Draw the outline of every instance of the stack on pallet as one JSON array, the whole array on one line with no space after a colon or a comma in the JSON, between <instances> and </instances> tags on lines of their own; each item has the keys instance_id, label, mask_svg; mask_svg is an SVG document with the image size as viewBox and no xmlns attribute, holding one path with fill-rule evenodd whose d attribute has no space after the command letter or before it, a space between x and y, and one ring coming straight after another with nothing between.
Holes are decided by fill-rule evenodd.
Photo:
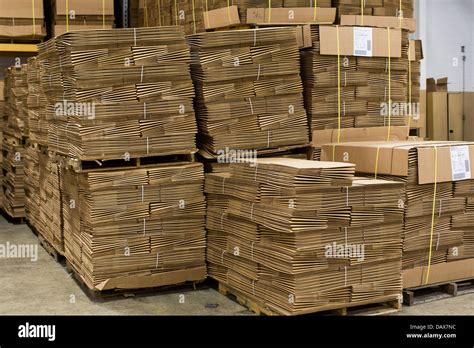
<instances>
[{"instance_id":1,"label":"stack on pallet","mask_svg":"<svg viewBox=\"0 0 474 348\"><path fill-rule=\"evenodd\" d=\"M448 254L448 261L452 261L462 259L474 259L474 180L458 181L454 183L454 197L465 198L465 208L463 212L454 216L453 215L452 225L453 229L460 231L463 235L463 243L452 248Z\"/></svg>"},{"instance_id":2,"label":"stack on pallet","mask_svg":"<svg viewBox=\"0 0 474 348\"><path fill-rule=\"evenodd\" d=\"M62 205L64 235L54 236L57 244L64 240L64 254L77 277L92 291L123 289L148 288L201 280L206 277L205 256L205 200L203 190L204 175L202 164L190 163L196 150L195 140L197 128L193 107L194 90L190 74L190 53L181 27L162 27L71 32L62 35L40 46L39 59L43 67L41 79L49 102L47 117L50 121L48 148L56 153L62 168L59 178L61 202L57 201L57 194L53 194L53 200ZM57 175L53 174L46 185L57 185ZM82 54L83 50L89 50L87 55ZM50 173L56 172L52 165Z\"/></svg>"},{"instance_id":3,"label":"stack on pallet","mask_svg":"<svg viewBox=\"0 0 474 348\"><path fill-rule=\"evenodd\" d=\"M25 210L26 218L32 227L37 231L42 230L43 225L40 221L39 216L39 212L41 207L39 178L40 180L40 163L41 149L39 143L47 140L42 136L41 127L42 122L45 129L44 116L44 111L46 106L47 100L40 83L40 73L37 58L33 57L28 59L28 67L27 78L28 86L27 107L26 111L28 115L28 143L25 147L25 192L26 196L25 203Z\"/></svg>"},{"instance_id":4,"label":"stack on pallet","mask_svg":"<svg viewBox=\"0 0 474 348\"><path fill-rule=\"evenodd\" d=\"M414 5L413 0L333 0L333 5L337 8L338 18L344 15L360 15L400 17L410 18L414 18Z\"/></svg>"},{"instance_id":5,"label":"stack on pallet","mask_svg":"<svg viewBox=\"0 0 474 348\"><path fill-rule=\"evenodd\" d=\"M470 154L474 153L474 146L469 143L443 142L361 142L323 145L322 160L348 161L355 164L358 173L405 183L404 201L403 252L404 288L408 288L472 277L472 263L474 259L447 263L448 259L462 258L463 238L466 238L466 245L470 244L470 233L462 230L469 226L469 214L463 216L465 211L469 212L470 205L466 206L466 197L472 184L469 180L474 167Z\"/></svg>"},{"instance_id":6,"label":"stack on pallet","mask_svg":"<svg viewBox=\"0 0 474 348\"><path fill-rule=\"evenodd\" d=\"M144 0L140 2L139 16L140 20L139 24L143 27L169 25L180 25L184 27L186 34L194 34L203 32L207 29L212 29L233 26L238 26L242 24L254 24L254 19L259 16L253 14L252 19L248 18L248 11L252 11L256 13L256 9L268 10L259 15L264 23L270 24L272 23L279 24L279 18L276 12L278 8L286 8L294 10L298 8L302 8L309 13L312 20L317 16L318 9L314 10L314 5L318 8L327 8L331 7L331 0L284 0L272 1L250 0L233 0L231 3L227 0L196 0L192 1L186 0ZM296 11L296 17L300 16L303 12ZM284 13L284 18L288 17L288 13Z\"/></svg>"},{"instance_id":7,"label":"stack on pallet","mask_svg":"<svg viewBox=\"0 0 474 348\"><path fill-rule=\"evenodd\" d=\"M395 182L365 179L354 177L355 168L352 164L320 162L282 158L259 159L255 164L232 164L230 174L207 174L205 190L208 196L208 214L207 218L209 274L240 297L250 299L275 314L294 315L389 301L398 301L402 292L401 271L401 225L404 211L399 207L403 185Z\"/></svg>"},{"instance_id":8,"label":"stack on pallet","mask_svg":"<svg viewBox=\"0 0 474 348\"><path fill-rule=\"evenodd\" d=\"M311 26L313 47L302 52L302 73L305 89L305 104L310 119L312 131L329 129L375 127L384 126L408 126L406 108L397 107L419 101L419 84L419 66L413 66L415 57L410 61L408 55L410 44L408 38L409 30L391 29L379 27L370 28L351 26L337 27ZM360 31L361 37L368 33L367 39L374 44L374 50L361 51L354 45L354 41ZM416 84L410 87L409 80L414 80ZM383 26L385 21L380 21L374 24ZM421 51L421 45L417 44L413 46ZM417 52L416 57L421 58L421 52ZM398 26L398 20L394 18L394 24ZM319 133L313 133L315 138Z\"/></svg>"},{"instance_id":9,"label":"stack on pallet","mask_svg":"<svg viewBox=\"0 0 474 348\"><path fill-rule=\"evenodd\" d=\"M52 30L53 36L58 36L66 32L82 30L103 29L110 29L114 27L115 16L114 13L114 0L90 0L86 1L76 0L53 0L51 9L52 23Z\"/></svg>"},{"instance_id":10,"label":"stack on pallet","mask_svg":"<svg viewBox=\"0 0 474 348\"><path fill-rule=\"evenodd\" d=\"M219 153L227 149L256 151L260 154L275 152L283 149L303 147L309 142L309 133L306 114L303 103L303 88L300 75L299 50L296 41L296 28L265 28L267 29L244 30L201 33L187 38L191 47L193 59L192 72L197 94L195 103L200 133L198 143L202 155L208 158L216 158Z\"/></svg>"},{"instance_id":11,"label":"stack on pallet","mask_svg":"<svg viewBox=\"0 0 474 348\"><path fill-rule=\"evenodd\" d=\"M4 198L3 208L11 218L21 218L25 217L25 189L24 184L25 174L24 170L26 135L28 132L28 124L27 101L28 92L27 73L27 65L23 65L18 67L11 67L7 69L5 83L5 95L6 117L3 129L3 161L2 166L4 178L3 184Z\"/></svg>"},{"instance_id":12,"label":"stack on pallet","mask_svg":"<svg viewBox=\"0 0 474 348\"><path fill-rule=\"evenodd\" d=\"M0 0L0 39L17 42L37 41L46 38L46 29L44 17L43 1L37 0L17 0L13 3L9 0Z\"/></svg>"}]
</instances>

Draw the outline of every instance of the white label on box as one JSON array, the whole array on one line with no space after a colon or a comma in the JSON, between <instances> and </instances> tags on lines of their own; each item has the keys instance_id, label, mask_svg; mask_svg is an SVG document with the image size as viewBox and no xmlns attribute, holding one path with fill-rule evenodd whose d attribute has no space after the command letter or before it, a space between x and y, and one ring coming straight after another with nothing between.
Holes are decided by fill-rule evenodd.
<instances>
[{"instance_id":1,"label":"white label on box","mask_svg":"<svg viewBox=\"0 0 474 348\"><path fill-rule=\"evenodd\" d=\"M373 53L373 28L367 28L363 27L359 28L354 26L354 56L372 57Z\"/></svg>"},{"instance_id":2,"label":"white label on box","mask_svg":"<svg viewBox=\"0 0 474 348\"><path fill-rule=\"evenodd\" d=\"M451 149L451 156L452 176L452 180L455 181L466 180L471 179L471 174L470 157L469 146L452 146Z\"/></svg>"}]
</instances>

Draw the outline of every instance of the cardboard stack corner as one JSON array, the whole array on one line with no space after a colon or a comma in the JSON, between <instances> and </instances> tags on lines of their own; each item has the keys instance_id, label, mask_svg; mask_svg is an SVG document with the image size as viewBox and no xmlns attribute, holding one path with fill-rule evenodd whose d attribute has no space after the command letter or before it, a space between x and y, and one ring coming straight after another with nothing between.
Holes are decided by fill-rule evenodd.
<instances>
[{"instance_id":1,"label":"cardboard stack corner","mask_svg":"<svg viewBox=\"0 0 474 348\"><path fill-rule=\"evenodd\" d=\"M470 199L466 198L473 186L472 175L474 168L474 143L456 142L362 142L323 145L322 160L345 161L356 164L356 172L369 176L399 181L405 183L405 197L403 203L405 214L403 232L403 262L404 288L449 281L455 277L459 280L473 276L472 269L472 237L468 227L472 225ZM432 227L432 217L435 221ZM429 278L425 277L429 273Z\"/></svg>"},{"instance_id":2,"label":"cardboard stack corner","mask_svg":"<svg viewBox=\"0 0 474 348\"><path fill-rule=\"evenodd\" d=\"M19 0L15 0L13 5L12 0L0 0L0 38L4 39L19 40L43 40L46 36L46 31L43 1Z\"/></svg>"},{"instance_id":3,"label":"cardboard stack corner","mask_svg":"<svg viewBox=\"0 0 474 348\"><path fill-rule=\"evenodd\" d=\"M377 127L382 126L412 126L417 114L412 106L419 101L420 94L419 85L419 61L422 57L421 44L410 44L408 29L388 29L384 27L332 26L311 26L313 47L302 51L302 74L304 85L305 103L311 125L311 131L329 129ZM385 26L381 20L374 20L373 25ZM409 51L412 45L413 52Z\"/></svg>"},{"instance_id":4,"label":"cardboard stack corner","mask_svg":"<svg viewBox=\"0 0 474 348\"><path fill-rule=\"evenodd\" d=\"M212 1L200 0L191 1L185 0L141 0L139 6L139 18L140 26L180 25L184 27L187 34L197 34L207 30L251 24L265 25L323 23L330 24L334 23L336 13L335 9L331 9L331 0L318 0L316 10L308 0L276 1L271 2L255 0L235 0L230 3L226 0L216 0Z\"/></svg>"},{"instance_id":5,"label":"cardboard stack corner","mask_svg":"<svg viewBox=\"0 0 474 348\"><path fill-rule=\"evenodd\" d=\"M114 0L89 0L85 1L79 0L71 0L65 1L57 0L53 0L51 9L52 21L52 30L53 36L58 36L69 31L100 29L110 29L114 27L115 16L114 11Z\"/></svg>"},{"instance_id":6,"label":"cardboard stack corner","mask_svg":"<svg viewBox=\"0 0 474 348\"><path fill-rule=\"evenodd\" d=\"M27 101L28 93L27 70L27 64L17 67L11 67L7 69L5 81L5 100L6 116L4 120L3 131L3 142L2 146L3 154L3 159L2 168L5 175L3 182L4 200L3 209L11 218L20 218L25 217L25 173L24 169L25 161L25 138L28 133L28 124Z\"/></svg>"},{"instance_id":7,"label":"cardboard stack corner","mask_svg":"<svg viewBox=\"0 0 474 348\"><path fill-rule=\"evenodd\" d=\"M403 184L395 182L354 177L354 168L352 164L320 162L285 158L258 159L254 164L231 164L230 173L207 174L205 188L208 201L207 225L208 235L208 249L207 256L209 276L260 305L280 315L298 315L364 304L397 300L402 292L401 273L401 226L404 211L397 205L403 190ZM353 248L348 254L343 246Z\"/></svg>"},{"instance_id":8,"label":"cardboard stack corner","mask_svg":"<svg viewBox=\"0 0 474 348\"><path fill-rule=\"evenodd\" d=\"M372 0L368 1L352 0L334 0L333 4L337 9L337 17L339 21L343 15L351 15L364 17L368 16L401 17L410 19L414 17L414 0Z\"/></svg>"},{"instance_id":9,"label":"cardboard stack corner","mask_svg":"<svg viewBox=\"0 0 474 348\"><path fill-rule=\"evenodd\" d=\"M205 219L206 207L203 189L204 179L203 164L187 162L196 151L197 126L193 106L194 88L190 73L190 54L182 28L175 26L154 28L90 30L65 33L40 45L37 63L40 73L40 89L35 88L35 75L31 77L31 88L37 93L43 90L47 99L45 115L31 104L31 119L37 121L46 118L48 125L46 151L40 146L37 153L39 178L32 185L38 186L39 206L36 211L41 235L58 251L63 253L78 277L93 291L158 287L202 280L206 277L205 256ZM33 133L43 138L43 126L36 125ZM151 164L139 169L137 163L143 163L151 157ZM80 53L86 47L89 53L85 56Z\"/></svg>"},{"instance_id":10,"label":"cardboard stack corner","mask_svg":"<svg viewBox=\"0 0 474 348\"><path fill-rule=\"evenodd\" d=\"M202 155L208 158L216 158L224 149L256 151L260 154L281 151L288 148L303 147L309 145L309 134L306 113L303 102L303 89L300 74L299 50L295 39L297 29L291 28L268 28L252 30L223 31L203 33L188 36L188 41L191 47L193 60L192 65L192 73L196 88L196 111L199 128L198 146Z\"/></svg>"}]
</instances>

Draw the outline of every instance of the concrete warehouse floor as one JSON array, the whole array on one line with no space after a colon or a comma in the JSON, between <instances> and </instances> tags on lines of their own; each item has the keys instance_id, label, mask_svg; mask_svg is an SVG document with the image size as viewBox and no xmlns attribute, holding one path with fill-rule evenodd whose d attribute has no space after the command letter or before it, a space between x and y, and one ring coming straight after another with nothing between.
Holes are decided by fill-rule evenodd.
<instances>
[{"instance_id":1,"label":"concrete warehouse floor","mask_svg":"<svg viewBox=\"0 0 474 348\"><path fill-rule=\"evenodd\" d=\"M33 262L29 259L0 259L0 315L251 315L246 309L212 289L183 292L185 301L181 304L179 293L153 295L144 297L116 299L105 302L91 302L61 264L56 263L53 259L42 247L38 246L38 262ZM404 307L400 315L474 315L474 292L465 295L410 307ZM0 215L0 244L38 244L37 238L26 225L11 225ZM75 299L75 303L71 303L72 294Z\"/></svg>"}]
</instances>

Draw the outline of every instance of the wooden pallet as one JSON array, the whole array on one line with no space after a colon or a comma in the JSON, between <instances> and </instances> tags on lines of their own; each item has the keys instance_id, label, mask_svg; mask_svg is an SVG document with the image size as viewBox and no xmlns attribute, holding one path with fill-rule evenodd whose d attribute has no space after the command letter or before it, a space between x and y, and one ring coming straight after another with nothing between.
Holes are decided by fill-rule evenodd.
<instances>
[{"instance_id":1,"label":"wooden pallet","mask_svg":"<svg viewBox=\"0 0 474 348\"><path fill-rule=\"evenodd\" d=\"M346 316L379 316L392 314L401 311L401 304L399 300L393 298L390 300L381 301L377 300L368 301L346 305L342 307L339 305L330 305L321 307L321 308L306 312L301 314L337 315ZM223 295L232 299L241 305L245 307L251 312L257 315L272 316L279 316L283 314L271 309L267 306L255 298L253 299L245 295L223 283L219 282L218 285L218 291Z\"/></svg>"},{"instance_id":2,"label":"wooden pallet","mask_svg":"<svg viewBox=\"0 0 474 348\"><path fill-rule=\"evenodd\" d=\"M56 262L61 263L65 261L64 255L58 250L42 236L38 233L38 239L41 245L44 249Z\"/></svg>"},{"instance_id":3,"label":"wooden pallet","mask_svg":"<svg viewBox=\"0 0 474 348\"><path fill-rule=\"evenodd\" d=\"M66 269L70 276L73 277L77 284L89 299L94 302L104 302L108 301L134 297L143 297L155 295L160 295L176 293L181 293L199 290L204 290L209 288L204 281L189 282L173 285L169 285L160 287L137 289L117 289L101 291L92 289L90 289L81 276L76 271L73 265L66 259L65 266L66 264Z\"/></svg>"},{"instance_id":4,"label":"wooden pallet","mask_svg":"<svg viewBox=\"0 0 474 348\"><path fill-rule=\"evenodd\" d=\"M55 154L51 152L52 156L56 157L56 160L61 163L63 167L67 167L72 169L78 173L97 172L111 170L120 170L141 168L145 168L161 164L185 162L196 162L196 157L194 152L190 153L146 157L125 159L85 161L76 160L62 155Z\"/></svg>"},{"instance_id":5,"label":"wooden pallet","mask_svg":"<svg viewBox=\"0 0 474 348\"><path fill-rule=\"evenodd\" d=\"M0 211L1 214L7 221L8 222L12 224L17 225L25 224L26 222L26 217L24 216L17 216L11 215L5 208L1 208Z\"/></svg>"},{"instance_id":6,"label":"wooden pallet","mask_svg":"<svg viewBox=\"0 0 474 348\"><path fill-rule=\"evenodd\" d=\"M470 278L471 279L465 279L453 282L440 283L406 289L403 292L403 303L408 306L416 305L420 304L433 302L439 300L458 296L470 293L474 293L474 279Z\"/></svg>"}]
</instances>

